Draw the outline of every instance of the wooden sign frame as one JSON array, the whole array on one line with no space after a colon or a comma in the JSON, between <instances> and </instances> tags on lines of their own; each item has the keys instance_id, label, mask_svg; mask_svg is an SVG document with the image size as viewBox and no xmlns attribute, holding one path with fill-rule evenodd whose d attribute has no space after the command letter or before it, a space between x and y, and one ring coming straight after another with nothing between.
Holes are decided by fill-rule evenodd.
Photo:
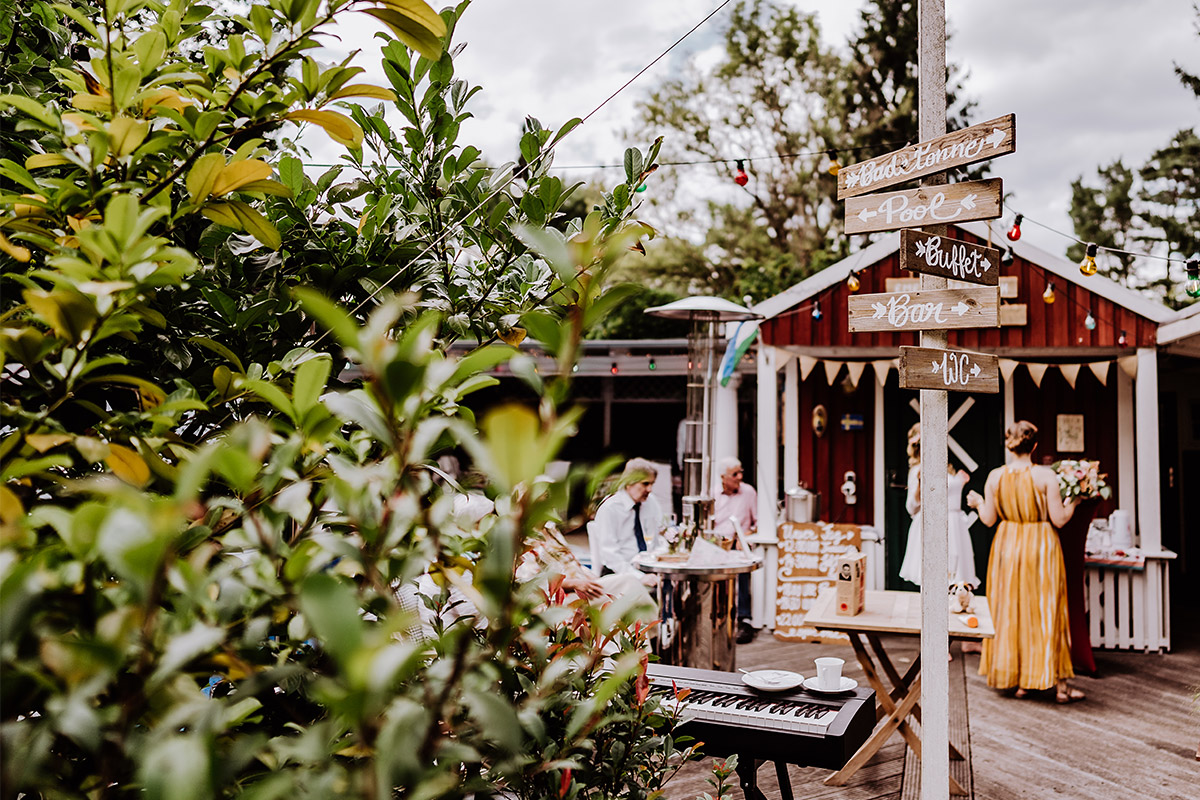
<instances>
[{"instance_id":1,"label":"wooden sign frame","mask_svg":"<svg viewBox=\"0 0 1200 800\"><path fill-rule=\"evenodd\" d=\"M1016 127L1015 114L1010 114L956 131L880 156L842 168L838 171L838 200L868 193L956 167L979 162L1011 153L1016 151Z\"/></svg>"},{"instance_id":2,"label":"wooden sign frame","mask_svg":"<svg viewBox=\"0 0 1200 800\"><path fill-rule=\"evenodd\" d=\"M909 389L927 389L964 392L998 394L1000 389L999 357L992 355L961 351L905 346L900 348L899 369L899 387Z\"/></svg>"},{"instance_id":3,"label":"wooden sign frame","mask_svg":"<svg viewBox=\"0 0 1200 800\"><path fill-rule=\"evenodd\" d=\"M998 249L919 231L906 229L901 231L900 260L901 269L977 284L991 286L999 286L999 269L1002 252Z\"/></svg>"},{"instance_id":4,"label":"wooden sign frame","mask_svg":"<svg viewBox=\"0 0 1200 800\"><path fill-rule=\"evenodd\" d=\"M845 205L845 231L846 235L999 218L1002 212L1003 181L999 178L925 187L917 189L848 198Z\"/></svg>"},{"instance_id":5,"label":"wooden sign frame","mask_svg":"<svg viewBox=\"0 0 1200 800\"><path fill-rule=\"evenodd\" d=\"M935 290L905 293L851 295L848 299L848 324L850 332L894 332L999 327L999 287L994 287Z\"/></svg>"}]
</instances>

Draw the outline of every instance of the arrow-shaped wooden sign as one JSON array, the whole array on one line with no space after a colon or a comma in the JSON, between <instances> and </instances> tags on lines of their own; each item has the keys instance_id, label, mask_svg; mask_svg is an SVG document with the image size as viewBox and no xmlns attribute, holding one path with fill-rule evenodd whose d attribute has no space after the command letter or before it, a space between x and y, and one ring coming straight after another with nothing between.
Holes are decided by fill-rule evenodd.
<instances>
[{"instance_id":1,"label":"arrow-shaped wooden sign","mask_svg":"<svg viewBox=\"0 0 1200 800\"><path fill-rule=\"evenodd\" d=\"M1001 215L1002 179L980 180L851 198L846 200L845 234L849 234L891 230L974 220L994 219Z\"/></svg>"},{"instance_id":2,"label":"arrow-shaped wooden sign","mask_svg":"<svg viewBox=\"0 0 1200 800\"><path fill-rule=\"evenodd\" d=\"M998 356L958 351L902 346L900 350L899 369L899 384L901 388L918 389L933 389L982 393L998 393L1000 388L999 377Z\"/></svg>"},{"instance_id":3,"label":"arrow-shaped wooden sign","mask_svg":"<svg viewBox=\"0 0 1200 800\"><path fill-rule=\"evenodd\" d=\"M994 286L999 284L999 265L1001 250L914 230L901 230L900 267L904 269L984 285Z\"/></svg>"},{"instance_id":4,"label":"arrow-shaped wooden sign","mask_svg":"<svg viewBox=\"0 0 1200 800\"><path fill-rule=\"evenodd\" d=\"M1016 150L1015 114L1002 117L957 131L862 162L841 168L838 173L838 200L861 195L941 171L1011 153Z\"/></svg>"},{"instance_id":5,"label":"arrow-shaped wooden sign","mask_svg":"<svg viewBox=\"0 0 1200 800\"><path fill-rule=\"evenodd\" d=\"M999 287L975 289L952 289L902 293L853 295L848 298L848 323L850 332L910 331L992 327L999 327Z\"/></svg>"}]
</instances>

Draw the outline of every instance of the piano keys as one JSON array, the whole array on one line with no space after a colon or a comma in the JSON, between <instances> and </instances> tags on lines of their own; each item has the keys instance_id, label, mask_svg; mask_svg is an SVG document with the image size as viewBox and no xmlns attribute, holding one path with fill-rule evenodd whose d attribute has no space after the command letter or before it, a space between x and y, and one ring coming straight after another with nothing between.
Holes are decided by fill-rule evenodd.
<instances>
[{"instance_id":1,"label":"piano keys","mask_svg":"<svg viewBox=\"0 0 1200 800\"><path fill-rule=\"evenodd\" d=\"M678 707L683 724L676 730L704 743L702 750L708 756L739 755L739 762L772 761L839 770L869 737L876 723L875 692L861 687L841 695L818 695L799 688L782 692L760 692L744 684L740 674L657 664L650 664L647 670L652 694L658 695L666 709ZM676 693L684 689L692 690L683 700L675 700Z\"/></svg>"}]
</instances>

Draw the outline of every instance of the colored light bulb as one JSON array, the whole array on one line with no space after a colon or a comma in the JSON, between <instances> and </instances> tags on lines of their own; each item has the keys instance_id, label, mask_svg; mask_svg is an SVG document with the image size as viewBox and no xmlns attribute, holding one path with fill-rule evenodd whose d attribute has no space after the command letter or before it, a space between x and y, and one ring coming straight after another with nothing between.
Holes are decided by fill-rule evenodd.
<instances>
[{"instance_id":1,"label":"colored light bulb","mask_svg":"<svg viewBox=\"0 0 1200 800\"><path fill-rule=\"evenodd\" d=\"M1010 241L1018 241L1021 237L1021 230L1020 226L1023 220L1023 215L1018 213L1015 217L1013 227L1005 234Z\"/></svg>"},{"instance_id":2,"label":"colored light bulb","mask_svg":"<svg viewBox=\"0 0 1200 800\"><path fill-rule=\"evenodd\" d=\"M654 357L649 359L648 367L650 371L656 371L656 363Z\"/></svg>"},{"instance_id":3,"label":"colored light bulb","mask_svg":"<svg viewBox=\"0 0 1200 800\"><path fill-rule=\"evenodd\" d=\"M1188 279L1185 285L1185 291L1188 296L1192 298L1200 298L1200 259L1190 259L1187 263L1186 270Z\"/></svg>"},{"instance_id":4,"label":"colored light bulb","mask_svg":"<svg viewBox=\"0 0 1200 800\"><path fill-rule=\"evenodd\" d=\"M610 369L611 374L615 375L618 374L619 370L618 364L616 362L612 362Z\"/></svg>"},{"instance_id":5,"label":"colored light bulb","mask_svg":"<svg viewBox=\"0 0 1200 800\"><path fill-rule=\"evenodd\" d=\"M812 318L817 321L821 320L823 315L821 311L819 301L815 302L812 312Z\"/></svg>"},{"instance_id":6,"label":"colored light bulb","mask_svg":"<svg viewBox=\"0 0 1200 800\"><path fill-rule=\"evenodd\" d=\"M861 283L855 272L851 272L847 280L847 288L852 293L857 292L861 287Z\"/></svg>"},{"instance_id":7,"label":"colored light bulb","mask_svg":"<svg viewBox=\"0 0 1200 800\"><path fill-rule=\"evenodd\" d=\"M1056 299L1056 295L1053 282L1049 282L1046 287L1043 293L1042 298L1045 304L1053 304Z\"/></svg>"},{"instance_id":8,"label":"colored light bulb","mask_svg":"<svg viewBox=\"0 0 1200 800\"><path fill-rule=\"evenodd\" d=\"M1125 330L1122 330L1120 335L1118 339L1118 346L1125 347L1128 343L1127 334Z\"/></svg>"},{"instance_id":9,"label":"colored light bulb","mask_svg":"<svg viewBox=\"0 0 1200 800\"><path fill-rule=\"evenodd\" d=\"M841 166L837 158L836 150L832 149L827 149L826 154L830 161L827 170L829 174L836 177L840 170Z\"/></svg>"},{"instance_id":10,"label":"colored light bulb","mask_svg":"<svg viewBox=\"0 0 1200 800\"><path fill-rule=\"evenodd\" d=\"M1093 315L1090 309L1084 321L1085 327L1090 331L1095 331L1097 324L1097 322Z\"/></svg>"},{"instance_id":11,"label":"colored light bulb","mask_svg":"<svg viewBox=\"0 0 1200 800\"><path fill-rule=\"evenodd\" d=\"M745 170L743 161L739 159L736 162L736 172L733 180L740 186L744 186L748 183L749 177Z\"/></svg>"},{"instance_id":12,"label":"colored light bulb","mask_svg":"<svg viewBox=\"0 0 1200 800\"><path fill-rule=\"evenodd\" d=\"M1097 271L1097 266L1095 260L1098 248L1095 243L1088 243L1085 255L1083 259L1080 263L1080 269L1081 273L1087 276L1095 275Z\"/></svg>"}]
</instances>

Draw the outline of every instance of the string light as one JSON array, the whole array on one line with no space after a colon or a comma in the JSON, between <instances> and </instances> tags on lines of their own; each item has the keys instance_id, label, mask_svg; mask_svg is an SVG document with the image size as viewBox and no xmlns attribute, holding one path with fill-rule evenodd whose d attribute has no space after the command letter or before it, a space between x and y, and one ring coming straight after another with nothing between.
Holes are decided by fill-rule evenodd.
<instances>
[{"instance_id":1,"label":"string light","mask_svg":"<svg viewBox=\"0 0 1200 800\"><path fill-rule=\"evenodd\" d=\"M1096 243L1088 243L1086 249L1085 255L1080 264L1080 272L1086 276L1091 276L1097 274L1097 267L1095 259L1098 250Z\"/></svg>"},{"instance_id":2,"label":"string light","mask_svg":"<svg viewBox=\"0 0 1200 800\"><path fill-rule=\"evenodd\" d=\"M820 308L820 302L819 300L814 303L812 313L812 317L815 321L819 321L822 319L823 315Z\"/></svg>"},{"instance_id":3,"label":"string light","mask_svg":"<svg viewBox=\"0 0 1200 800\"><path fill-rule=\"evenodd\" d=\"M856 271L851 271L847 279L847 287L850 293L856 293L861 287L861 283Z\"/></svg>"},{"instance_id":4,"label":"string light","mask_svg":"<svg viewBox=\"0 0 1200 800\"><path fill-rule=\"evenodd\" d=\"M830 162L827 167L827 170L829 174L836 177L839 173L841 166L837 157L837 151L832 148L826 150L826 154Z\"/></svg>"},{"instance_id":5,"label":"string light","mask_svg":"<svg viewBox=\"0 0 1200 800\"><path fill-rule=\"evenodd\" d=\"M1118 346L1125 347L1128 343L1127 334L1125 330L1122 330L1120 335L1118 339Z\"/></svg>"},{"instance_id":6,"label":"string light","mask_svg":"<svg viewBox=\"0 0 1200 800\"><path fill-rule=\"evenodd\" d=\"M746 172L745 172L743 160L740 159L736 161L736 170L734 180L739 186L746 186L748 182L749 178Z\"/></svg>"},{"instance_id":7,"label":"string light","mask_svg":"<svg viewBox=\"0 0 1200 800\"><path fill-rule=\"evenodd\" d=\"M1024 218L1022 214L1016 214L1012 228L1007 232L1006 236L1011 241L1018 241L1021 237L1021 230L1020 226Z\"/></svg>"},{"instance_id":8,"label":"string light","mask_svg":"<svg viewBox=\"0 0 1200 800\"><path fill-rule=\"evenodd\" d=\"M611 374L615 375L619 373L619 368L617 362L612 362L610 369Z\"/></svg>"},{"instance_id":9,"label":"string light","mask_svg":"<svg viewBox=\"0 0 1200 800\"><path fill-rule=\"evenodd\" d=\"M1084 322L1085 327L1090 331L1094 331L1097 326L1097 322L1090 309L1089 310Z\"/></svg>"},{"instance_id":10,"label":"string light","mask_svg":"<svg viewBox=\"0 0 1200 800\"><path fill-rule=\"evenodd\" d=\"M1043 302L1048 305L1054 303L1056 299L1055 290L1053 280L1047 283L1045 290L1042 295Z\"/></svg>"},{"instance_id":11,"label":"string light","mask_svg":"<svg viewBox=\"0 0 1200 800\"><path fill-rule=\"evenodd\" d=\"M1185 285L1185 291L1188 296L1192 298L1196 298L1200 297L1200 259L1194 258L1188 260L1186 266L1187 281Z\"/></svg>"},{"instance_id":12,"label":"string light","mask_svg":"<svg viewBox=\"0 0 1200 800\"><path fill-rule=\"evenodd\" d=\"M651 372L656 370L656 363L654 358L650 356L648 363L648 368Z\"/></svg>"}]
</instances>

